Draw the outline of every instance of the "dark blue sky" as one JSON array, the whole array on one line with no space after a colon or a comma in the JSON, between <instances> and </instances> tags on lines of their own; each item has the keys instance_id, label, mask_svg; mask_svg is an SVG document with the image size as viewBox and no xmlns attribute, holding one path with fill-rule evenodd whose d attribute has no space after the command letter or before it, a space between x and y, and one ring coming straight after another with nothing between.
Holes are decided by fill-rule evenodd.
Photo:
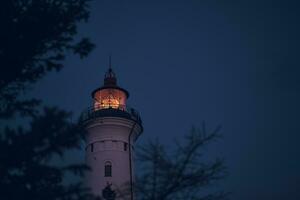
<instances>
[{"instance_id":1,"label":"dark blue sky","mask_svg":"<svg viewBox=\"0 0 300 200\"><path fill-rule=\"evenodd\" d=\"M77 57L69 56L65 63L66 67L59 73L53 73L43 79L33 90L33 95L43 98L46 104L55 105L73 111L75 120L83 109L91 105L90 91L102 85L103 76L108 64L108 55L112 53L113 67L117 74L119 84L130 92L130 104L139 110L142 116L145 130L139 142L158 137L164 144L171 145L174 137L182 137L193 125L200 126L203 119L212 130L217 125L222 124L223 139L213 145L207 150L207 154L212 157L217 156L224 157L231 173L221 186L227 190L233 192L232 199L252 200L257 199L283 199L296 200L300 199L300 177L299 142L300 136L299 125L300 101L299 54L299 3L295 1L197 1L107 1L93 1L90 21L80 26L79 33L83 36L89 36L97 47L86 60L81 60Z\"/></svg>"}]
</instances>

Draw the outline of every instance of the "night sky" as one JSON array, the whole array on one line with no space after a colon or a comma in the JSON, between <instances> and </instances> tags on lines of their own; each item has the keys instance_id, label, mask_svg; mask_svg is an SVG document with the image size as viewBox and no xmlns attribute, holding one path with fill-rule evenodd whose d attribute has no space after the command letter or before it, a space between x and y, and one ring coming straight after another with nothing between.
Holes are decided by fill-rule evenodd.
<instances>
[{"instance_id":1,"label":"night sky","mask_svg":"<svg viewBox=\"0 0 300 200\"><path fill-rule=\"evenodd\" d=\"M211 130L221 123L223 138L209 147L206 154L213 159L217 156L225 159L230 174L219 186L232 193L232 200L300 199L300 150L299 146L300 134L299 118L300 86L299 49L300 41L299 10L300 4L295 1L200 1L107 1L94 1L91 5L91 17L89 23L80 25L79 36L89 36L97 47L86 60L70 55L66 60L65 67L61 72L48 75L35 86L32 95L43 99L46 105L55 105L73 112L73 121L77 120L79 113L92 104L91 91L102 85L104 74L108 66L108 55L112 53L112 66L117 75L119 85L130 92L129 104L140 111L144 125L144 132L138 143L142 143L151 138L157 138L166 145L172 145L174 137L181 138L193 125L199 127L204 119ZM71 155L75 158L84 160L83 150L78 158L78 153Z\"/></svg>"}]
</instances>

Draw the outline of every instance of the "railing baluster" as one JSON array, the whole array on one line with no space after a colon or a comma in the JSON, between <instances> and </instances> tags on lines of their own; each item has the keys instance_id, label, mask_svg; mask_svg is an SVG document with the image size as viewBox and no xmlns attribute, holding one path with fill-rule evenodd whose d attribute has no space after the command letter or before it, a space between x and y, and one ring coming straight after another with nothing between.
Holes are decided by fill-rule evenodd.
<instances>
[{"instance_id":1,"label":"railing baluster","mask_svg":"<svg viewBox=\"0 0 300 200\"><path fill-rule=\"evenodd\" d=\"M130 118L138 122L138 123L142 123L139 113L134 109L128 106L124 105L120 105L116 108L101 108L100 106L92 107L89 108L82 113L79 119L79 123L83 123L88 120L96 117L100 115L96 114L102 112L100 111L114 110L118 112L124 112L128 114L129 114Z\"/></svg>"}]
</instances>

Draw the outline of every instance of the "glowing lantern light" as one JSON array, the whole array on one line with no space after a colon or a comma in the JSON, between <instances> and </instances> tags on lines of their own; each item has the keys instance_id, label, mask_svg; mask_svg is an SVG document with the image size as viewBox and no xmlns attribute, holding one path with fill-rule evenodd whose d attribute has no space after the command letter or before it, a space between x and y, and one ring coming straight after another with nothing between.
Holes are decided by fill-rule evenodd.
<instances>
[{"instance_id":1,"label":"glowing lantern light","mask_svg":"<svg viewBox=\"0 0 300 200\"><path fill-rule=\"evenodd\" d=\"M115 74L110 67L108 71L106 72L104 80L104 85L101 87L92 92L92 96L94 100L94 108L95 110L104 109L111 109L109 108L116 109L125 110L126 105L126 101L129 95L129 93L124 89L118 86L117 83L116 75Z\"/></svg>"},{"instance_id":2,"label":"glowing lantern light","mask_svg":"<svg viewBox=\"0 0 300 200\"><path fill-rule=\"evenodd\" d=\"M115 108L115 109L119 108L120 104L120 102L111 95L109 95L108 98L104 98L101 102L101 108Z\"/></svg>"}]
</instances>

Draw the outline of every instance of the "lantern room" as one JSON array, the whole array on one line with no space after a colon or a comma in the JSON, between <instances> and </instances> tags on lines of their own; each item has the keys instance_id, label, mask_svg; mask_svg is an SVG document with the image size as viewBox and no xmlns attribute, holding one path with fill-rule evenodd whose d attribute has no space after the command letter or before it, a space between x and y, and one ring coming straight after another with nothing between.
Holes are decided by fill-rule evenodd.
<instances>
[{"instance_id":1,"label":"lantern room","mask_svg":"<svg viewBox=\"0 0 300 200\"><path fill-rule=\"evenodd\" d=\"M93 91L92 94L94 110L107 109L114 109L125 110L126 108L126 101L129 96L129 94L126 90L122 88L117 85L117 80L116 76L111 67L110 66L108 70L105 74L104 81L104 85L101 87Z\"/></svg>"}]
</instances>

